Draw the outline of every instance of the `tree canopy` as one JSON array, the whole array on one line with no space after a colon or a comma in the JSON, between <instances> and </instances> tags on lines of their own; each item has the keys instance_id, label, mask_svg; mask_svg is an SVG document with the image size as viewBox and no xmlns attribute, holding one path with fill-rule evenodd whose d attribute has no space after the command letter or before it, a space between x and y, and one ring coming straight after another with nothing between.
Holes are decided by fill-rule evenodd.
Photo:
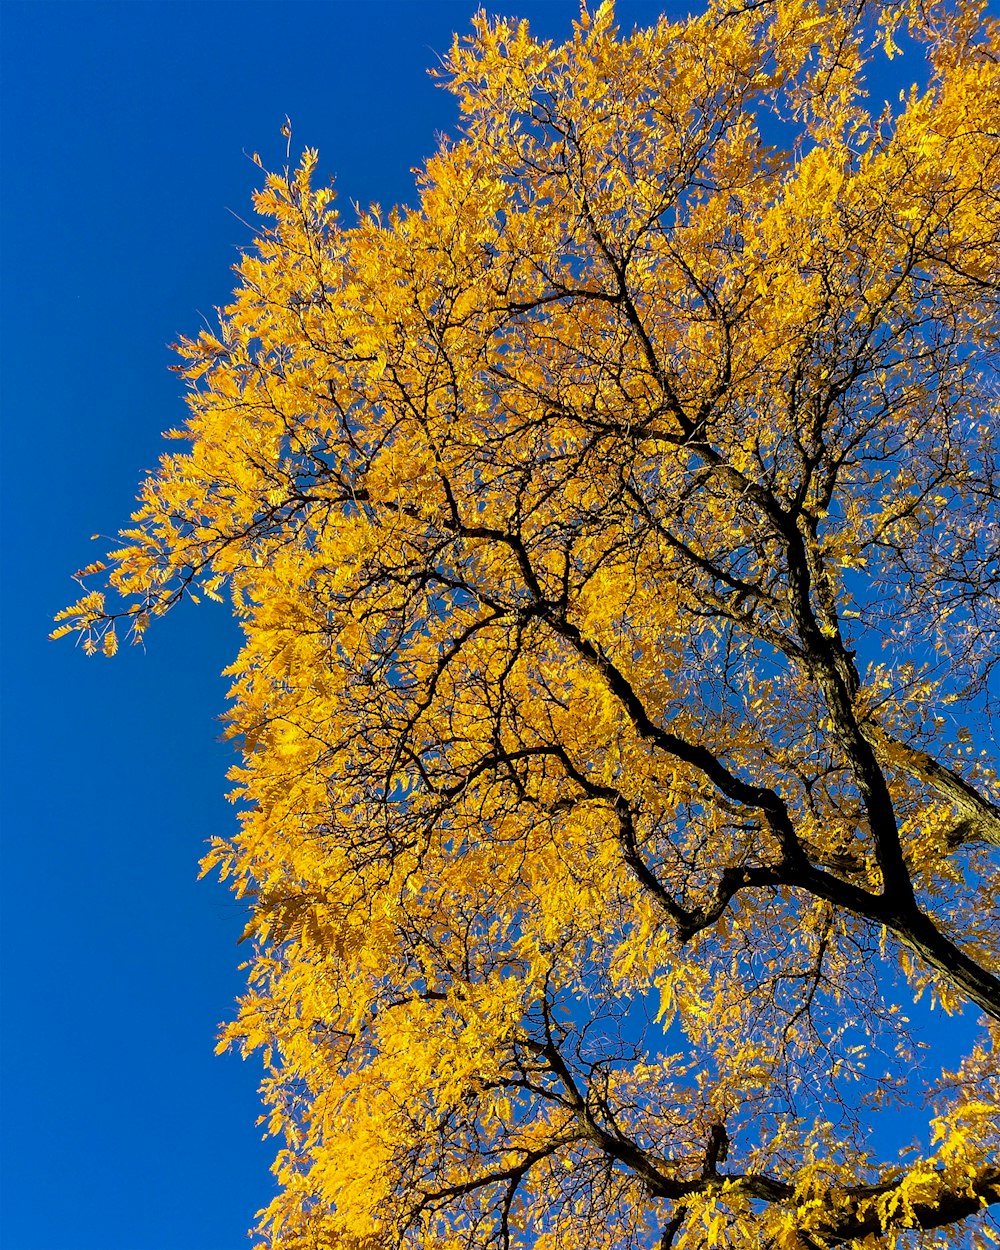
<instances>
[{"instance_id":1,"label":"tree canopy","mask_svg":"<svg viewBox=\"0 0 1000 1250\"><path fill-rule=\"evenodd\" d=\"M191 418L148 481L122 546L79 576L106 576L114 601L90 588L61 618L106 654L185 597L230 595L246 641L230 670L241 828L206 857L251 905L249 990L222 1042L263 1051L269 1128L284 1139L260 1232L273 1247L584 1250L987 1245L1000 1188L997 1030L1000 1026L1000 784L990 723L1000 651L1000 409L997 368L1000 258L1000 29L976 0L821 5L815 0L712 0L702 15L622 35L608 3L582 16L563 46L536 41L525 24L477 17L440 72L461 107L461 127L419 171L417 205L340 222L308 150L297 169L267 175L256 207L271 223L237 266L238 288L216 331L180 342ZM865 94L872 64L905 48L922 83L885 106ZM920 1068L912 1018L928 1009L961 1016L953 1051ZM909 1150L882 1152L878 1123L909 1104L924 1109L925 1134Z\"/></svg>"}]
</instances>

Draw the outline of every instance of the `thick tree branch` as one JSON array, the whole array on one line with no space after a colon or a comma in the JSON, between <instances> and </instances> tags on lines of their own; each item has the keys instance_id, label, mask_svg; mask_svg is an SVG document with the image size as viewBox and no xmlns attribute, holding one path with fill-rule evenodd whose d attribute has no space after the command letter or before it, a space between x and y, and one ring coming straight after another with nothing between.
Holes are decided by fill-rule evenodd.
<instances>
[{"instance_id":1,"label":"thick tree branch","mask_svg":"<svg viewBox=\"0 0 1000 1250\"><path fill-rule=\"evenodd\" d=\"M866 723L862 728L875 748L891 754L893 761L901 764L915 777L929 785L957 809L960 819L950 840L957 844L967 841L980 840L1000 847L1000 809L952 769L942 764L926 751L909 745L888 735L871 723Z\"/></svg>"}]
</instances>

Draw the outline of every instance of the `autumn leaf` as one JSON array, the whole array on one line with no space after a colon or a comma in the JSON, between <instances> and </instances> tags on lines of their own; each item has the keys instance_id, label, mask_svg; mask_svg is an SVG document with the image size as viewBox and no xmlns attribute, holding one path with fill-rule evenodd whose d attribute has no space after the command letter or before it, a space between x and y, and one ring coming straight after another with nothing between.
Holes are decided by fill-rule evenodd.
<instances>
[{"instance_id":1,"label":"autumn leaf","mask_svg":"<svg viewBox=\"0 0 1000 1250\"><path fill-rule=\"evenodd\" d=\"M80 571L84 595L56 619L105 655L184 599L229 597L246 639L233 664L227 732L243 749L231 778L240 826L205 857L247 906L248 989L220 1043L266 1054L263 1125L282 1142L260 1233L272 1247L521 1247L533 1250L892 1247L917 1228L928 1245L989 1244L983 1209L1000 1202L997 1030L1000 1025L1000 787L990 722L1000 662L1000 407L996 377L1000 254L1000 32L981 3L826 5L799 0L717 2L700 15L622 34L610 3L582 13L565 45L537 41L526 24L479 14L445 62L462 127L421 169L417 204L341 223L309 149L297 169L267 175L255 204L271 223L238 267L238 287L216 330L179 341L189 407L184 446L147 479L117 550ZM920 1065L912 1004L964 1013L973 1041L942 1073ZM867 111L865 66L903 49L927 80L890 110ZM877 1114L902 1102L929 1108L920 1149L878 1157Z\"/></svg>"}]
</instances>

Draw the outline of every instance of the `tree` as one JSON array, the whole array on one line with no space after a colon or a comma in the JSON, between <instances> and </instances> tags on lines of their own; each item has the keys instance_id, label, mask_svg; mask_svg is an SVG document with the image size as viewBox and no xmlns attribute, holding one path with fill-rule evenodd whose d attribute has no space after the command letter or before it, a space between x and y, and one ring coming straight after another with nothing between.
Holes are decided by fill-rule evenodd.
<instances>
[{"instance_id":1,"label":"tree","mask_svg":"<svg viewBox=\"0 0 1000 1250\"><path fill-rule=\"evenodd\" d=\"M229 590L247 640L230 672L241 830L206 857L252 906L250 988L222 1042L262 1050L281 1192L261 1218L268 1244L283 1247L803 1247L986 1244L994 1239L982 1209L999 1202L1000 792L989 726L1000 647L1000 427L997 382L1000 241L1000 29L976 0L820 6L815 0L712 1L704 15L620 37L609 4L581 17L565 46L538 43L525 26L479 17L444 69L463 121L419 175L419 206L339 225L330 189L313 189L316 153L266 182L256 208L274 221L238 266L239 287L218 331L179 344L190 389L189 450L163 459L106 570L119 604L90 589L61 619L106 653L183 598ZM865 106L864 64L899 48L925 56L924 85L874 114ZM913 1001L923 995L973 1040L914 1078ZM911 1152L879 1154L878 1114L909 1102L927 1107L927 1139Z\"/></svg>"}]
</instances>

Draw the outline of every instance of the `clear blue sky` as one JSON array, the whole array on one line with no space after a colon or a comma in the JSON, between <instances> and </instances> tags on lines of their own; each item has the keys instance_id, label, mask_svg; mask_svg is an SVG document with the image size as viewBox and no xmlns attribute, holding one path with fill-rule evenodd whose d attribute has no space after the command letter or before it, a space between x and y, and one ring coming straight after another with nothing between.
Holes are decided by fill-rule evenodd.
<instances>
[{"instance_id":1,"label":"clear blue sky","mask_svg":"<svg viewBox=\"0 0 1000 1250\"><path fill-rule=\"evenodd\" d=\"M259 1064L213 1055L214 1034L242 985L236 941L246 918L218 883L195 881L206 838L233 829L234 813L222 798L232 748L217 741L226 683L218 674L234 653L238 635L222 607L181 610L113 662L86 659L70 645L46 642L52 614L76 595L69 574L98 555L91 533L112 533L128 516L137 481L163 450L159 431L182 423L185 411L167 343L198 330L232 288L229 267L249 240L250 196L260 174L243 153L257 150L272 168L284 163L283 118L294 120L293 148L319 146L322 170L336 175L343 204L410 200L411 172L457 121L452 98L432 85L425 71L467 25L477 0L146 2L4 0L0 7L2 142L2 543L3 786L2 1177L0 1244L6 1250L237 1250L273 1189L268 1167L274 1149L255 1126ZM513 0L498 7L525 16L544 35L567 36L578 0ZM647 23L665 6L656 0L618 0L620 25Z\"/></svg>"}]
</instances>

